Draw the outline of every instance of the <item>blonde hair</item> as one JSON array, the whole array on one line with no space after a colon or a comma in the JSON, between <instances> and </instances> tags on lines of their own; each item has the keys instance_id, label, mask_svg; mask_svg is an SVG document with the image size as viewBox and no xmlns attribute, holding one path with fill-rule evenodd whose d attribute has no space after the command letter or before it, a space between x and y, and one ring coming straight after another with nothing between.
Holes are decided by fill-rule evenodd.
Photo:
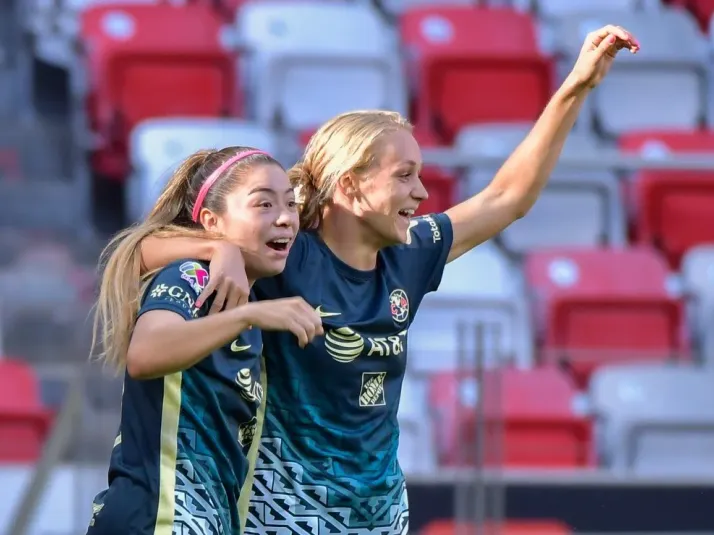
<instances>
[{"instance_id":1,"label":"blonde hair","mask_svg":"<svg viewBox=\"0 0 714 535\"><path fill-rule=\"evenodd\" d=\"M301 208L300 219L301 229L313 229L319 227L322 219L323 206L331 200L339 179L348 174L361 175L374 164L378 155L376 148L378 142L385 134L402 129L412 132L412 125L403 116L396 112L370 110L344 113L335 117L320 127L307 144L303 157L288 172L292 184L296 189L296 195Z\"/></svg>"},{"instance_id":2,"label":"blonde hair","mask_svg":"<svg viewBox=\"0 0 714 535\"><path fill-rule=\"evenodd\" d=\"M248 147L229 147L221 150L202 150L191 155L180 164L167 183L153 208L144 221L124 230L114 237L101 254L99 263L102 274L93 327L92 352L100 339L101 351L96 357L118 370L123 369L127 352L143 293L155 272L146 273L142 278L141 249L142 240L150 235L161 238L178 237L211 237L200 224L193 221L192 213L196 199L205 180L227 160L239 153L256 150ZM250 155L230 166L209 189L202 206L218 214L225 210L225 198L255 165L262 164L280 165L275 159L263 153Z\"/></svg>"}]
</instances>

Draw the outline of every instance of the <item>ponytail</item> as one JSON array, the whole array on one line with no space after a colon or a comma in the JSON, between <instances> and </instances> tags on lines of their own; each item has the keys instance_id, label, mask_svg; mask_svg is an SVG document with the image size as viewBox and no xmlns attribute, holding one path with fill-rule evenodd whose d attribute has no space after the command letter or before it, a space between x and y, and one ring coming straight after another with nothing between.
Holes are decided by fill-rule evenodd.
<instances>
[{"instance_id":1,"label":"ponytail","mask_svg":"<svg viewBox=\"0 0 714 535\"><path fill-rule=\"evenodd\" d=\"M320 193L316 186L312 177L305 167L304 163L300 162L291 168L288 172L289 179L296 191L297 200L300 207L300 229L317 229L321 223L322 215Z\"/></svg>"},{"instance_id":2,"label":"ponytail","mask_svg":"<svg viewBox=\"0 0 714 535\"><path fill-rule=\"evenodd\" d=\"M213 151L199 151L185 160L172 175L146 220L121 232L112 239L100 256L100 268L102 275L93 327L92 352L100 341L101 351L96 357L117 370L123 369L130 340L143 292L153 273L146 273L142 278L141 244L145 237L152 235L163 237L207 237L205 230L191 221L191 182Z\"/></svg>"}]
</instances>

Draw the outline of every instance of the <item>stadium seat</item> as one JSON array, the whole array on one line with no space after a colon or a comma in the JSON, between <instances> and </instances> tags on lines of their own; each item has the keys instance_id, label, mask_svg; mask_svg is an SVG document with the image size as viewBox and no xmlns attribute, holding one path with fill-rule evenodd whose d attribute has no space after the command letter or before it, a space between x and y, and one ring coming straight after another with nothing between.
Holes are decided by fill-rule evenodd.
<instances>
[{"instance_id":1,"label":"stadium seat","mask_svg":"<svg viewBox=\"0 0 714 535\"><path fill-rule=\"evenodd\" d=\"M511 225L501 233L501 241L508 250L521 254L541 247L560 246L580 246L623 245L626 237L625 222L619 185L616 177L608 172L581 170L560 166L553 172L547 185L537 202L526 216ZM531 128L531 123L477 125L464 128L457 137L455 147L462 153L505 160L520 143ZM578 131L570 134L563 150L563 157L601 157L605 150L591 134ZM480 165L468 174L465 183L465 197L469 197L484 189L493 178L498 169L497 165Z\"/></svg>"},{"instance_id":2,"label":"stadium seat","mask_svg":"<svg viewBox=\"0 0 714 535\"><path fill-rule=\"evenodd\" d=\"M444 4L443 0L376 0L379 6L387 13L393 16L402 14L405 11L414 7ZM462 5L474 7L481 2L478 0L449 0L448 5Z\"/></svg>"},{"instance_id":3,"label":"stadium seat","mask_svg":"<svg viewBox=\"0 0 714 535\"><path fill-rule=\"evenodd\" d=\"M422 169L421 176L422 181L429 194L428 199L419 205L418 215L422 215L432 213L440 213L453 206L457 201L457 178L455 170L427 165ZM430 132L417 130L414 131L414 135L422 149L426 149L438 147L438 142L435 136Z\"/></svg>"},{"instance_id":4,"label":"stadium seat","mask_svg":"<svg viewBox=\"0 0 714 535\"><path fill-rule=\"evenodd\" d=\"M681 271L684 293L688 298L687 303L689 322L696 345L703 362L707 365L714 365L714 331L711 327L714 323L714 244L707 244L694 247L684 255L681 267Z\"/></svg>"},{"instance_id":5,"label":"stadium seat","mask_svg":"<svg viewBox=\"0 0 714 535\"><path fill-rule=\"evenodd\" d=\"M714 13L714 0L663 0L663 3L678 7L687 9L695 16L699 23L702 30L706 32L709 27L711 18Z\"/></svg>"},{"instance_id":6,"label":"stadium seat","mask_svg":"<svg viewBox=\"0 0 714 535\"><path fill-rule=\"evenodd\" d=\"M409 67L416 80L415 99L416 124L421 128L436 131L442 142L451 143L459 130L467 124L500 121L524 121L536 119L549 99L552 87L552 67L550 59L541 54L538 48L535 24L529 15L505 8L480 8L441 5L411 8L401 16L400 28L402 39L408 55ZM524 87L530 88L526 93L520 90Z\"/></svg>"},{"instance_id":7,"label":"stadium seat","mask_svg":"<svg viewBox=\"0 0 714 535\"><path fill-rule=\"evenodd\" d=\"M0 147L0 180L19 180L22 176L20 161L20 156L17 151L11 148Z\"/></svg>"},{"instance_id":8,"label":"stadium seat","mask_svg":"<svg viewBox=\"0 0 714 535\"><path fill-rule=\"evenodd\" d=\"M86 280L74 277L81 274L73 262L70 252L60 244L48 243L28 250L18 257L15 262L0 271L0 294L6 302L13 303L12 309L5 314L5 320L20 314L33 315L49 314L61 321L68 318L72 309L80 304ZM89 284L94 287L93 279Z\"/></svg>"},{"instance_id":9,"label":"stadium seat","mask_svg":"<svg viewBox=\"0 0 714 535\"><path fill-rule=\"evenodd\" d=\"M637 11L641 4L641 0L582 0L578 2L574 2L567 0L526 0L526 2L533 4L536 12L541 18L548 19L557 19L572 13L583 12L595 10L628 11ZM516 0L516 4L523 4L524 2Z\"/></svg>"},{"instance_id":10,"label":"stadium seat","mask_svg":"<svg viewBox=\"0 0 714 535\"><path fill-rule=\"evenodd\" d=\"M599 421L598 436L598 451L605 465L619 470L653 474L684 476L714 475L714 391L711 387L714 377L712 369L691 366L631 365L601 367L593 376L590 387L591 405Z\"/></svg>"},{"instance_id":11,"label":"stadium seat","mask_svg":"<svg viewBox=\"0 0 714 535\"><path fill-rule=\"evenodd\" d=\"M166 3L165 0L56 0L52 1L42 0L25 0L23 4L20 16L23 26L33 37L34 54L47 63L65 68L72 68L77 52L76 41L81 31L81 20L82 12L97 6L109 6L120 8L129 5Z\"/></svg>"},{"instance_id":12,"label":"stadium seat","mask_svg":"<svg viewBox=\"0 0 714 535\"><path fill-rule=\"evenodd\" d=\"M338 2L267 0L246 4L238 13L236 23L238 38L242 46L251 52L248 64L248 79L256 90L251 96L258 122L269 127L280 126L295 132L313 129L336 114L355 109L377 109L406 110L403 76L396 43L388 28L373 8L367 4Z\"/></svg>"},{"instance_id":13,"label":"stadium seat","mask_svg":"<svg viewBox=\"0 0 714 535\"><path fill-rule=\"evenodd\" d=\"M528 468L566 468L590 466L593 459L591 452L591 424L579 409L575 387L564 373L553 367L543 367L530 370L503 369L487 370L480 376L473 372L439 373L430 382L429 402L434 411L433 426L437 442L437 454L441 464L449 466L477 465Z\"/></svg>"},{"instance_id":14,"label":"stadium seat","mask_svg":"<svg viewBox=\"0 0 714 535\"><path fill-rule=\"evenodd\" d=\"M247 3L253 0L188 0L189 3L202 4L210 7L217 11L226 21L231 22L233 21L237 12Z\"/></svg>"},{"instance_id":15,"label":"stadium seat","mask_svg":"<svg viewBox=\"0 0 714 535\"><path fill-rule=\"evenodd\" d=\"M683 254L690 248L699 244L714 241L714 171L642 170L634 175L630 188L633 219L633 233L638 242L659 248L663 252L674 269L678 268ZM714 131L662 132L653 131L624 134L619 141L620 149L630 152L639 152L643 157L655 160L677 154L714 152Z\"/></svg>"},{"instance_id":16,"label":"stadium seat","mask_svg":"<svg viewBox=\"0 0 714 535\"><path fill-rule=\"evenodd\" d=\"M438 520L429 522L421 531L421 535L539 535L568 535L572 532L566 525L558 521L544 520L506 520L502 522L490 522L478 524L451 520Z\"/></svg>"},{"instance_id":17,"label":"stadium seat","mask_svg":"<svg viewBox=\"0 0 714 535\"><path fill-rule=\"evenodd\" d=\"M410 371L420 374L446 370L473 369L481 365L491 366L513 362L525 368L532 364L532 337L527 308L519 275L516 269L493 243L487 242L446 265L438 292L426 294L409 329L409 353Z\"/></svg>"},{"instance_id":18,"label":"stadium seat","mask_svg":"<svg viewBox=\"0 0 714 535\"><path fill-rule=\"evenodd\" d=\"M436 467L436 457L431 422L427 417L429 410L426 403L426 396L425 381L406 374L403 382L398 412L398 418L400 430L398 458L402 470L409 475L421 475L433 473Z\"/></svg>"},{"instance_id":19,"label":"stadium seat","mask_svg":"<svg viewBox=\"0 0 714 535\"><path fill-rule=\"evenodd\" d=\"M666 283L668 274L666 263L656 253L648 249L591 249L562 248L532 252L526 257L525 273L532 292L533 315L539 321L538 330L543 360L568 366L579 384L584 385L595 368L604 363L643 360L661 360L686 357L687 344L681 332L683 311L678 300L669 294Z\"/></svg>"},{"instance_id":20,"label":"stadium seat","mask_svg":"<svg viewBox=\"0 0 714 535\"><path fill-rule=\"evenodd\" d=\"M563 16L560 20L557 39L560 54L565 64L571 65L581 48L586 34L613 21L631 31L641 43L643 52L635 57L629 54L620 54L609 75L592 95L589 110L597 127L607 136L617 136L629 130L666 128L671 129L695 128L705 117L705 76L708 54L707 43L692 16L681 10L663 8L638 12L600 10Z\"/></svg>"},{"instance_id":21,"label":"stadium seat","mask_svg":"<svg viewBox=\"0 0 714 535\"><path fill-rule=\"evenodd\" d=\"M148 119L138 124L131 134L130 141L130 152L133 171L127 187L127 212L132 221L140 220L146 215L158 197L166 182L178 163L199 149L219 149L229 146L249 146L265 150L280 160L280 152L278 142L274 134L258 125L240 120L183 118Z\"/></svg>"},{"instance_id":22,"label":"stadium seat","mask_svg":"<svg viewBox=\"0 0 714 535\"><path fill-rule=\"evenodd\" d=\"M31 368L27 364L14 360L0 360L0 437L0 463L18 463L33 462L39 458L51 421L49 411L45 410L41 404L38 384Z\"/></svg>"},{"instance_id":23,"label":"stadium seat","mask_svg":"<svg viewBox=\"0 0 714 535\"><path fill-rule=\"evenodd\" d=\"M82 35L86 44L89 85L88 103L91 127L98 133L101 143L93 158L94 171L115 179L123 178L128 172L127 140L132 128L146 118L179 116L216 117L240 114L241 103L235 88L235 61L220 43L221 19L215 11L203 5L153 5L95 6L82 13Z\"/></svg>"}]
</instances>

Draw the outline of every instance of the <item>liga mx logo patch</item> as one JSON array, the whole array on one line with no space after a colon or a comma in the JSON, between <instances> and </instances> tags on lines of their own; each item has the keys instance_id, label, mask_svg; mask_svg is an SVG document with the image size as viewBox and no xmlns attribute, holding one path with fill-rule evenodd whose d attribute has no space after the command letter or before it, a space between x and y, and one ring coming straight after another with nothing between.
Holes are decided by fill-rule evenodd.
<instances>
[{"instance_id":1,"label":"liga mx logo patch","mask_svg":"<svg viewBox=\"0 0 714 535\"><path fill-rule=\"evenodd\" d=\"M182 264L179 268L181 275L181 279L187 281L193 290L198 294L204 289L208 281L209 277L208 271L196 262L189 261Z\"/></svg>"},{"instance_id":2,"label":"liga mx logo patch","mask_svg":"<svg viewBox=\"0 0 714 535\"><path fill-rule=\"evenodd\" d=\"M408 319L409 313L409 301L406 292L401 289L396 289L391 292L389 296L390 311L393 318L397 323L403 323Z\"/></svg>"}]
</instances>

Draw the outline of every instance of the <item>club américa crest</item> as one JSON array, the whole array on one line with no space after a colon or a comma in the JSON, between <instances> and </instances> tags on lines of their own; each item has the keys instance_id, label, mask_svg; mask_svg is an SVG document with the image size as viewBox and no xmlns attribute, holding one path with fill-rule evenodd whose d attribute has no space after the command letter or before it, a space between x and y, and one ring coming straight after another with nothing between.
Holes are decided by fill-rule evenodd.
<instances>
[{"instance_id":1,"label":"club am\u00e9rica crest","mask_svg":"<svg viewBox=\"0 0 714 535\"><path fill-rule=\"evenodd\" d=\"M409 301L406 292L401 289L396 289L391 292L389 296L390 312L395 322L399 323L403 323L409 318Z\"/></svg>"}]
</instances>

